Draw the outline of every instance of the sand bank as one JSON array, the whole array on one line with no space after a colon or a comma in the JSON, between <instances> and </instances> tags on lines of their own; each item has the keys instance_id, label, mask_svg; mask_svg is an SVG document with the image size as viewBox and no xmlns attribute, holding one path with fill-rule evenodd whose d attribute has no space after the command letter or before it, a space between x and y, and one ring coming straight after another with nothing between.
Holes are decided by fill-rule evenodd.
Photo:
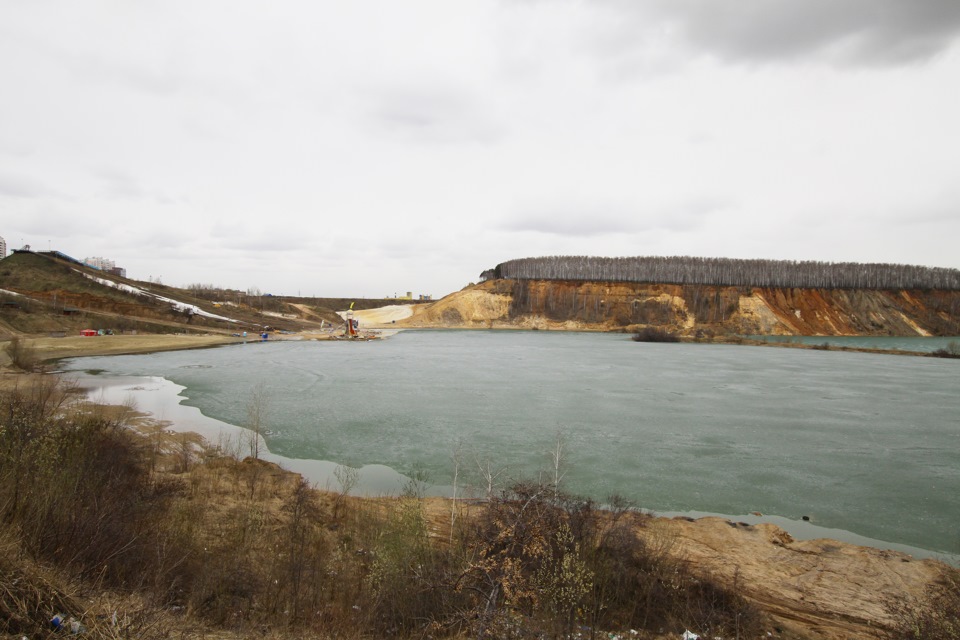
<instances>
[{"instance_id":1,"label":"sand bank","mask_svg":"<svg viewBox=\"0 0 960 640\"><path fill-rule=\"evenodd\" d=\"M83 336L25 338L26 343L36 350L36 355L41 361L48 362L65 358L101 355L115 355L187 349L202 348L242 342L243 338L217 334L196 335L190 334L141 334L136 335L115 335L84 337Z\"/></svg>"}]
</instances>

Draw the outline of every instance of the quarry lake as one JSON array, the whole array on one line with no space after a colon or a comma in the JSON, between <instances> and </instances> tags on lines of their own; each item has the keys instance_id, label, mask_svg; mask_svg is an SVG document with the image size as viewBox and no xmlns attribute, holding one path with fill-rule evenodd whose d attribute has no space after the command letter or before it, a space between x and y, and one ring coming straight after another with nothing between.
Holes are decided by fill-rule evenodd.
<instances>
[{"instance_id":1,"label":"quarry lake","mask_svg":"<svg viewBox=\"0 0 960 640\"><path fill-rule=\"evenodd\" d=\"M271 455L323 485L339 486L331 471L338 465L361 469L359 489L368 493L395 493L409 477L427 478L430 493L450 495L456 450L460 451L459 487L484 485L477 463L505 470L498 479L553 478L549 453L561 433L565 446L563 489L601 501L617 493L648 510L733 514L746 521L768 520L815 536L840 537L834 530L949 555L955 562L960 552L960 361L876 354L723 345L634 343L624 334L462 331L407 331L376 342L295 341L254 343L214 349L75 359L61 364L97 397L113 403L132 399L140 409L211 437L210 429L245 424L252 391L262 383L266 398L265 437Z\"/></svg>"}]
</instances>

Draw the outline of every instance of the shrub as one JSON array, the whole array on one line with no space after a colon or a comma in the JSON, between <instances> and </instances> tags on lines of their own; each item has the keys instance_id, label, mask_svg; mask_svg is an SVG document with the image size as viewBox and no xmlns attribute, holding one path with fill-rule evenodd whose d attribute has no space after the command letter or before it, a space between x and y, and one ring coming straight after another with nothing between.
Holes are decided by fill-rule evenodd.
<instances>
[{"instance_id":1,"label":"shrub","mask_svg":"<svg viewBox=\"0 0 960 640\"><path fill-rule=\"evenodd\" d=\"M710 635L754 637L761 631L761 616L736 591L704 576L696 576L671 553L671 540L644 541L637 534L639 515L616 504L612 511L599 511L591 502L555 492L551 485L520 483L490 502L465 541L469 561L457 585L474 595L469 607L462 612L476 638L534 635L570 637L580 625L603 630L631 628L658 632L661 628L692 629Z\"/></svg>"},{"instance_id":2,"label":"shrub","mask_svg":"<svg viewBox=\"0 0 960 640\"><path fill-rule=\"evenodd\" d=\"M674 343L680 341L679 337L675 334L669 332L655 327L645 327L634 334L631 340L638 342L655 342Z\"/></svg>"},{"instance_id":3,"label":"shrub","mask_svg":"<svg viewBox=\"0 0 960 640\"><path fill-rule=\"evenodd\" d=\"M31 371L35 369L39 362L36 348L30 342L15 335L6 345L5 350L14 366L25 371Z\"/></svg>"},{"instance_id":4,"label":"shrub","mask_svg":"<svg viewBox=\"0 0 960 640\"><path fill-rule=\"evenodd\" d=\"M171 483L151 482L140 443L120 420L109 418L101 412L72 410L67 405L69 391L55 378L45 378L26 390L18 388L0 394L0 516L19 533L21 546L34 558L68 568L81 577L95 575L109 585L141 587L145 578L167 575L170 567L179 563L180 545L160 545L158 537L166 499L175 488Z\"/></svg>"},{"instance_id":5,"label":"shrub","mask_svg":"<svg viewBox=\"0 0 960 640\"><path fill-rule=\"evenodd\" d=\"M941 348L936 350L931 353L931 356L945 358L960 358L960 343L955 341L951 341L946 348Z\"/></svg>"}]
</instances>

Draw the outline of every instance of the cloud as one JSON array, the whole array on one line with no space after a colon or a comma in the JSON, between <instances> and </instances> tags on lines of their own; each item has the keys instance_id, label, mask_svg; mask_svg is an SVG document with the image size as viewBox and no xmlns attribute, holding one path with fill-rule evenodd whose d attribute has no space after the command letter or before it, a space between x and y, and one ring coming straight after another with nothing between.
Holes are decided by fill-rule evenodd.
<instances>
[{"instance_id":1,"label":"cloud","mask_svg":"<svg viewBox=\"0 0 960 640\"><path fill-rule=\"evenodd\" d=\"M612 234L632 234L663 230L677 232L688 231L700 226L708 216L727 207L728 203L723 198L705 198L659 205L646 204L641 207L606 203L585 204L567 203L540 206L521 211L514 216L501 222L498 228L508 231L526 231L574 237L589 237Z\"/></svg>"},{"instance_id":2,"label":"cloud","mask_svg":"<svg viewBox=\"0 0 960 640\"><path fill-rule=\"evenodd\" d=\"M16 198L40 198L52 196L60 196L60 193L39 181L32 178L6 173L0 173L0 196L4 196Z\"/></svg>"},{"instance_id":3,"label":"cloud","mask_svg":"<svg viewBox=\"0 0 960 640\"><path fill-rule=\"evenodd\" d=\"M657 0L653 3L636 3L625 0L613 0L605 6L626 17L621 33L634 29L648 39L658 34L674 36L695 50L731 62L778 62L812 58L843 66L892 66L924 62L953 46L960 31L960 3L955 0L752 0L719 3L714 0ZM623 37L611 39L627 47Z\"/></svg>"},{"instance_id":4,"label":"cloud","mask_svg":"<svg viewBox=\"0 0 960 640\"><path fill-rule=\"evenodd\" d=\"M500 228L509 231L527 231L565 236L593 236L614 233L628 233L636 231L638 227L634 214L608 205L590 206L572 206L568 204L559 204L522 212L501 222Z\"/></svg>"},{"instance_id":5,"label":"cloud","mask_svg":"<svg viewBox=\"0 0 960 640\"><path fill-rule=\"evenodd\" d=\"M135 178L123 172L111 169L104 168L95 172L95 174L105 185L105 191L103 195L110 198L133 199L138 199L147 196L147 193Z\"/></svg>"},{"instance_id":6,"label":"cloud","mask_svg":"<svg viewBox=\"0 0 960 640\"><path fill-rule=\"evenodd\" d=\"M25 210L23 215L18 216L16 220L5 221L7 228L12 228L11 237L26 236L26 244L33 243L39 245L40 242L56 238L69 240L84 236L90 233L88 222L71 210L65 209L55 203L45 202L35 206L31 206Z\"/></svg>"},{"instance_id":7,"label":"cloud","mask_svg":"<svg viewBox=\"0 0 960 640\"><path fill-rule=\"evenodd\" d=\"M94 176L102 183L103 188L96 196L110 200L148 200L163 205L170 205L189 204L189 198L182 196L172 196L143 186L138 178L124 171L107 167L103 167L92 172Z\"/></svg>"},{"instance_id":8,"label":"cloud","mask_svg":"<svg viewBox=\"0 0 960 640\"><path fill-rule=\"evenodd\" d=\"M490 110L481 98L449 85L443 81L419 81L410 85L380 87L368 92L369 115L380 128L404 138L427 142L475 142L488 143L496 141L502 134L502 128L489 114Z\"/></svg>"}]
</instances>

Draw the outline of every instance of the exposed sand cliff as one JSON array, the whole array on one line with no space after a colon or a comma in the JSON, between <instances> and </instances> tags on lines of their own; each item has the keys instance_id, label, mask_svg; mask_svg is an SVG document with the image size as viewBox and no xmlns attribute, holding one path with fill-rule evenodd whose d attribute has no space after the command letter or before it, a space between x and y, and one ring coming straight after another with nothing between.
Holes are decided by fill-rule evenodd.
<instances>
[{"instance_id":1,"label":"exposed sand cliff","mask_svg":"<svg viewBox=\"0 0 960 640\"><path fill-rule=\"evenodd\" d=\"M400 327L527 328L566 330L632 330L652 324L683 335L827 335L924 336L960 334L960 291L904 291L749 288L562 281L494 280L467 287L434 303L412 307L410 316L390 322Z\"/></svg>"}]
</instances>

